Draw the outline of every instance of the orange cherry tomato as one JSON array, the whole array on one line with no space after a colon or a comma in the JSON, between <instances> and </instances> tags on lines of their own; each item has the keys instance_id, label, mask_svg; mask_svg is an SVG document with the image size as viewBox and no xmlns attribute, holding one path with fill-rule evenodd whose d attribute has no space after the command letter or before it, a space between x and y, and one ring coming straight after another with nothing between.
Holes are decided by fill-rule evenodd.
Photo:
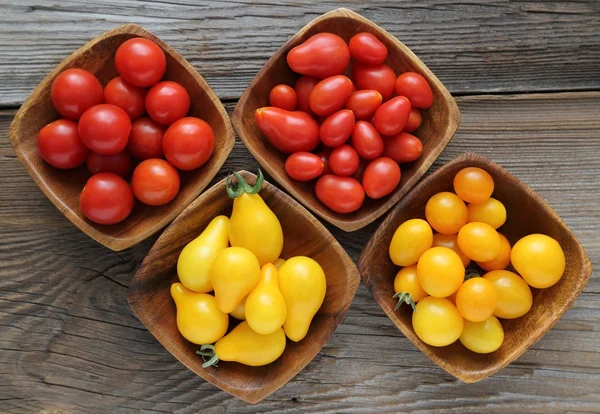
<instances>
[{"instance_id":1,"label":"orange cherry tomato","mask_svg":"<svg viewBox=\"0 0 600 414\"><path fill-rule=\"evenodd\" d=\"M343 75L336 75L324 79L317 84L310 93L309 100L310 107L313 112L320 116L328 116L343 108L346 101L352 93L352 81L347 77Z\"/></svg>"},{"instance_id":2,"label":"orange cherry tomato","mask_svg":"<svg viewBox=\"0 0 600 414\"><path fill-rule=\"evenodd\" d=\"M383 63L389 53L385 45L376 37L372 34L367 32L361 32L352 37L349 42L349 47L350 53L353 59L359 62L375 65Z\"/></svg>"},{"instance_id":3,"label":"orange cherry tomato","mask_svg":"<svg viewBox=\"0 0 600 414\"><path fill-rule=\"evenodd\" d=\"M454 189L457 195L465 201L469 203L481 203L487 200L492 195L494 188L494 182L489 173L482 169L477 167L467 167L457 173L454 179Z\"/></svg>"},{"instance_id":4,"label":"orange cherry tomato","mask_svg":"<svg viewBox=\"0 0 600 414\"><path fill-rule=\"evenodd\" d=\"M340 37L332 33L323 32L314 35L301 44L293 48L287 55L287 62L290 68L295 72L303 75L307 75L322 79L332 76L342 74L348 65L350 60L350 51L345 41Z\"/></svg>"},{"instance_id":5,"label":"orange cherry tomato","mask_svg":"<svg viewBox=\"0 0 600 414\"><path fill-rule=\"evenodd\" d=\"M463 282L465 275L465 269L459 256L453 251L444 247L432 247L423 253L419 259L417 265L417 274L420 284L427 293L432 296L441 298L446 297L457 291Z\"/></svg>"},{"instance_id":6,"label":"orange cherry tomato","mask_svg":"<svg viewBox=\"0 0 600 414\"><path fill-rule=\"evenodd\" d=\"M358 154L365 159L370 160L380 157L384 150L384 142L379 133L372 124L366 121L359 121L355 123L352 136L352 143Z\"/></svg>"},{"instance_id":7,"label":"orange cherry tomato","mask_svg":"<svg viewBox=\"0 0 600 414\"><path fill-rule=\"evenodd\" d=\"M296 152L288 157L285 164L285 168L288 175L293 179L299 181L309 181L321 175L323 172L325 164L319 156L308 152Z\"/></svg>"},{"instance_id":8,"label":"orange cherry tomato","mask_svg":"<svg viewBox=\"0 0 600 414\"><path fill-rule=\"evenodd\" d=\"M394 310L396 310L404 303L410 304L414 311L416 303L428 296L420 284L417 277L417 266L414 265L401 268L396 275L394 281L394 289L395 293L394 297L398 298L398 302Z\"/></svg>"},{"instance_id":9,"label":"orange cherry tomato","mask_svg":"<svg viewBox=\"0 0 600 414\"><path fill-rule=\"evenodd\" d=\"M464 224L458 233L457 240L460 248L468 257L477 262L483 262L492 260L500 253L501 241L497 231L492 227L485 223L476 222Z\"/></svg>"},{"instance_id":10,"label":"orange cherry tomato","mask_svg":"<svg viewBox=\"0 0 600 414\"><path fill-rule=\"evenodd\" d=\"M428 83L424 77L414 72L405 72L398 77L395 83L395 90L398 95L407 97L412 106L419 108L426 109L432 106L433 102L433 93Z\"/></svg>"},{"instance_id":11,"label":"orange cherry tomato","mask_svg":"<svg viewBox=\"0 0 600 414\"><path fill-rule=\"evenodd\" d=\"M432 247L446 247L452 250L459 255L464 266L466 267L470 264L471 260L461 251L458 245L457 238L457 234L448 234L448 235L437 233L433 235L433 240Z\"/></svg>"},{"instance_id":12,"label":"orange cherry tomato","mask_svg":"<svg viewBox=\"0 0 600 414\"><path fill-rule=\"evenodd\" d=\"M300 111L291 112L275 107L264 107L256 110L255 115L255 122L258 127L272 145L278 150L284 153L289 154L301 151L311 151L320 143L319 134L319 126L315 120L307 113Z\"/></svg>"},{"instance_id":13,"label":"orange cherry tomato","mask_svg":"<svg viewBox=\"0 0 600 414\"><path fill-rule=\"evenodd\" d=\"M520 317L526 314L531 308L533 300L531 290L527 283L518 275L512 272L504 270L497 270L486 273L483 277L494 285L497 293L497 304L494 313L496 317L507 319L512 319Z\"/></svg>"},{"instance_id":14,"label":"orange cherry tomato","mask_svg":"<svg viewBox=\"0 0 600 414\"><path fill-rule=\"evenodd\" d=\"M349 145L342 145L332 150L329 156L329 165L334 174L341 176L350 176L356 172L360 162L359 157L355 149Z\"/></svg>"},{"instance_id":15,"label":"orange cherry tomato","mask_svg":"<svg viewBox=\"0 0 600 414\"><path fill-rule=\"evenodd\" d=\"M405 127L409 117L411 108L409 100L405 97L401 96L397 96L382 104L375 113L373 123L378 132L384 135L393 135L401 132Z\"/></svg>"},{"instance_id":16,"label":"orange cherry tomato","mask_svg":"<svg viewBox=\"0 0 600 414\"><path fill-rule=\"evenodd\" d=\"M345 107L353 112L356 118L362 120L370 120L375 113L377 109L382 103L382 94L375 90L357 90L351 94L346 102Z\"/></svg>"},{"instance_id":17,"label":"orange cherry tomato","mask_svg":"<svg viewBox=\"0 0 600 414\"><path fill-rule=\"evenodd\" d=\"M386 157L380 157L370 162L364 172L362 179L362 184L366 194L373 199L378 199L388 195L394 191L400 182L401 176L401 170L397 163L391 159Z\"/></svg>"},{"instance_id":18,"label":"orange cherry tomato","mask_svg":"<svg viewBox=\"0 0 600 414\"><path fill-rule=\"evenodd\" d=\"M464 282L457 292L456 297L456 307L463 318L473 322L480 322L485 320L492 316L496 308L498 296L494 285L489 281L480 277L474 277Z\"/></svg>"},{"instance_id":19,"label":"orange cherry tomato","mask_svg":"<svg viewBox=\"0 0 600 414\"><path fill-rule=\"evenodd\" d=\"M491 197L480 203L471 203L467 206L469 219L467 220L470 222L484 222L497 229L503 225L507 218L507 214L506 209L502 203L494 198Z\"/></svg>"},{"instance_id":20,"label":"orange cherry tomato","mask_svg":"<svg viewBox=\"0 0 600 414\"><path fill-rule=\"evenodd\" d=\"M289 111L293 111L296 109L298 100L297 94L294 88L284 84L280 84L275 86L271 91L269 97L269 101L271 106L280 108Z\"/></svg>"},{"instance_id":21,"label":"orange cherry tomato","mask_svg":"<svg viewBox=\"0 0 600 414\"><path fill-rule=\"evenodd\" d=\"M297 110L305 112L311 115L314 115L310 107L309 98L311 93L314 88L319 82L320 80L314 77L306 76L300 76L297 80L294 87L297 97Z\"/></svg>"},{"instance_id":22,"label":"orange cherry tomato","mask_svg":"<svg viewBox=\"0 0 600 414\"><path fill-rule=\"evenodd\" d=\"M420 111L418 108L412 107L406 124L404 128L405 133L406 132L412 132L418 129L420 126L422 122L422 116Z\"/></svg>"},{"instance_id":23,"label":"orange cherry tomato","mask_svg":"<svg viewBox=\"0 0 600 414\"><path fill-rule=\"evenodd\" d=\"M431 197L426 204L425 213L427 220L433 229L442 234L456 234L467 222L467 208L465 204L456 194L448 192L440 192Z\"/></svg>"},{"instance_id":24,"label":"orange cherry tomato","mask_svg":"<svg viewBox=\"0 0 600 414\"><path fill-rule=\"evenodd\" d=\"M371 65L357 62L352 65L352 76L360 91L367 89L372 90L376 90L380 92L384 102L391 98L394 93L396 78L394 71L388 66L384 64L376 65Z\"/></svg>"},{"instance_id":25,"label":"orange cherry tomato","mask_svg":"<svg viewBox=\"0 0 600 414\"><path fill-rule=\"evenodd\" d=\"M352 134L355 122L355 118L354 113L350 110L345 109L336 112L327 117L319 127L319 136L324 145L331 147L336 147L345 143Z\"/></svg>"},{"instance_id":26,"label":"orange cherry tomato","mask_svg":"<svg viewBox=\"0 0 600 414\"><path fill-rule=\"evenodd\" d=\"M360 183L354 179L349 177L341 177L333 175L324 175L318 179L315 189L316 196L322 203L335 212L345 214L358 210L361 206L364 200L365 195L364 190Z\"/></svg>"},{"instance_id":27,"label":"orange cherry tomato","mask_svg":"<svg viewBox=\"0 0 600 414\"><path fill-rule=\"evenodd\" d=\"M499 233L498 234L501 240L499 253L492 260L485 262L477 262L478 265L483 269L487 271L500 270L506 269L510 263L511 257L511 246L507 238L503 234Z\"/></svg>"},{"instance_id":28,"label":"orange cherry tomato","mask_svg":"<svg viewBox=\"0 0 600 414\"><path fill-rule=\"evenodd\" d=\"M399 163L405 163L414 161L421 156L423 147L422 142L416 137L406 132L400 132L400 133L390 137L386 137L384 141L384 156L388 157Z\"/></svg>"}]
</instances>

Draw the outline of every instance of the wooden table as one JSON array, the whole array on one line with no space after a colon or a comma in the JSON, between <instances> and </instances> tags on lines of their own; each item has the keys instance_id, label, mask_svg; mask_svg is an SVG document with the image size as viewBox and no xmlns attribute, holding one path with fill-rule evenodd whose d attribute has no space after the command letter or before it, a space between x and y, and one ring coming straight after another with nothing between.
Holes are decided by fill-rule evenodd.
<instances>
[{"instance_id":1,"label":"wooden table","mask_svg":"<svg viewBox=\"0 0 600 414\"><path fill-rule=\"evenodd\" d=\"M202 380L174 359L133 316L124 297L131 278L156 237L118 254L106 249L77 230L42 194L17 160L6 134L14 113L39 81L60 61L91 38L122 23L135 22L156 33L185 56L204 75L229 110L268 57L309 20L342 4L329 1L196 2L191 0L163 1L106 0L84 1L0 1L0 412L73 412L247 412L250 407ZM466 151L478 152L501 164L535 189L554 207L584 245L596 269L600 264L600 4L597 0L568 2L539 2L475 1L452 4L427 0L403 2L377 1L351 3L349 7L382 26L410 47L455 94L463 116L460 128L433 168ZM472 385L462 384L436 366L404 338L361 285L346 318L320 353L299 375L252 410L259 412L403 412L600 412L600 281L596 270L579 299L549 333L518 360L491 378ZM328 226L355 261L380 221L350 235ZM239 141L222 171L258 166Z\"/></svg>"}]
</instances>

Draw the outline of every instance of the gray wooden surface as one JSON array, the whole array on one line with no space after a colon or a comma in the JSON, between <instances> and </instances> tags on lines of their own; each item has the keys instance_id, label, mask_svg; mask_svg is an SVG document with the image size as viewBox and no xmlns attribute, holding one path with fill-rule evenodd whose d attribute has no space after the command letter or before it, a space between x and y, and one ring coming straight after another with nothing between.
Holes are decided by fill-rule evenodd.
<instances>
[{"instance_id":1,"label":"gray wooden surface","mask_svg":"<svg viewBox=\"0 0 600 414\"><path fill-rule=\"evenodd\" d=\"M600 3L596 1L563 3L478 1L449 4L431 1L347 3L325 2L226 2L105 0L99 1L0 1L0 412L210 412L449 412L600 412L600 282L596 271L581 296L554 328L514 363L492 377L472 385L462 384L433 364L399 333L362 285L343 323L318 356L292 381L257 406L248 406L195 376L166 352L129 311L124 295L131 277L156 237L123 252L113 253L83 235L43 196L17 160L8 139L8 128L16 109L51 68L87 40L123 22L139 22L177 48L203 74L230 109L265 59L300 27L319 14L344 4L376 22L414 49L456 96L463 117L460 129L433 168L466 151L479 152L506 167L540 193L555 208L586 248L595 268L600 267ZM380 221L350 235L329 227L355 261ZM239 141L222 171L257 166Z\"/></svg>"}]
</instances>

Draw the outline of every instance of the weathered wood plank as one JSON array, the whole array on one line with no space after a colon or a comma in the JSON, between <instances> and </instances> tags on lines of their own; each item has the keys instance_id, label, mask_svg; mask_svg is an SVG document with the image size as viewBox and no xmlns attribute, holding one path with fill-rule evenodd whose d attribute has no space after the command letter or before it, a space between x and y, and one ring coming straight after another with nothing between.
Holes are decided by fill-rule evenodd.
<instances>
[{"instance_id":1,"label":"weathered wood plank","mask_svg":"<svg viewBox=\"0 0 600 414\"><path fill-rule=\"evenodd\" d=\"M171 357L129 311L125 298L126 287L154 238L119 254L105 249L82 234L48 202L18 162L8 141L7 132L14 111L0 111L0 310L0 412L171 412L192 413L204 410L210 413L245 412L249 406L204 382ZM346 318L317 358L286 386L252 409L257 412L376 412L406 411L427 413L528 412L600 412L600 282L596 271L582 295L556 326L543 339L517 361L494 376L472 386L459 383L428 360L400 334L362 285ZM480 153L508 168L546 198L581 240L596 267L600 266L600 237L598 233L600 170L600 93L509 96L505 98L482 96L459 98L463 123L435 167L466 150ZM355 261L378 222L361 231L349 234L331 229ZM257 167L239 141L220 176L232 169Z\"/></svg>"},{"instance_id":2,"label":"weathered wood plank","mask_svg":"<svg viewBox=\"0 0 600 414\"><path fill-rule=\"evenodd\" d=\"M502 0L475 2L439 2L432 0L393 2L379 0L347 3L329 0L316 3L309 1L285 1L237 2L179 0L173 1L98 0L92 2L77 0L54 2L0 0L0 105L5 107L22 103L38 82L59 62L94 36L123 23L136 22L154 32L183 54L206 77L221 99L237 99L268 58L303 25L320 14L342 6L349 7L380 25L409 46L455 94L466 94L600 89L600 3L594 0L581 0L570 2L513 2Z\"/></svg>"}]
</instances>

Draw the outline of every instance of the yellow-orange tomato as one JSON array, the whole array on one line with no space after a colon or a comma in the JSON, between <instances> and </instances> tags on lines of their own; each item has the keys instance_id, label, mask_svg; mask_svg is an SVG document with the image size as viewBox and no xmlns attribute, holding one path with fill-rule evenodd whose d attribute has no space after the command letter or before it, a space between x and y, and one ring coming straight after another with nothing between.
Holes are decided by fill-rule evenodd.
<instances>
[{"instance_id":1,"label":"yellow-orange tomato","mask_svg":"<svg viewBox=\"0 0 600 414\"><path fill-rule=\"evenodd\" d=\"M450 345L458 339L463 331L464 321L454 306L447 299L434 297L430 296L423 299L416 305L416 309L412 314L412 322L416 335L424 342L432 346L440 347Z\"/></svg>"},{"instance_id":2,"label":"yellow-orange tomato","mask_svg":"<svg viewBox=\"0 0 600 414\"><path fill-rule=\"evenodd\" d=\"M469 203L481 203L487 200L492 195L494 188L494 182L489 173L482 169L477 167L467 167L458 172L454 179L454 189L457 195L463 200Z\"/></svg>"},{"instance_id":3,"label":"yellow-orange tomato","mask_svg":"<svg viewBox=\"0 0 600 414\"><path fill-rule=\"evenodd\" d=\"M448 192L440 192L431 197L426 204L425 212L426 218L433 229L442 234L455 234L467 223L468 217L467 208L464 202L456 194Z\"/></svg>"},{"instance_id":4,"label":"yellow-orange tomato","mask_svg":"<svg viewBox=\"0 0 600 414\"><path fill-rule=\"evenodd\" d=\"M514 267L527 283L529 285L536 288L546 288L552 286L558 282L562 276L566 265L564 253L559 243L551 237L541 234L532 234L524 237L515 243L511 252L511 261Z\"/></svg>"},{"instance_id":5,"label":"yellow-orange tomato","mask_svg":"<svg viewBox=\"0 0 600 414\"><path fill-rule=\"evenodd\" d=\"M468 349L474 352L484 354L493 352L500 348L504 340L504 331L502 326L496 317L490 315L490 318L480 322L472 322L465 319L463 330L459 340Z\"/></svg>"},{"instance_id":6,"label":"yellow-orange tomato","mask_svg":"<svg viewBox=\"0 0 600 414\"><path fill-rule=\"evenodd\" d=\"M412 219L404 222L396 229L389 247L389 252L390 258L395 265L402 266L409 266L415 264L423 253L432 246L433 233L430 226L425 220L419 219Z\"/></svg>"},{"instance_id":7,"label":"yellow-orange tomato","mask_svg":"<svg viewBox=\"0 0 600 414\"><path fill-rule=\"evenodd\" d=\"M501 240L500 246L500 250L496 257L490 261L484 262L476 262L480 267L486 271L501 270L505 269L510 263L511 247L509 241L503 234L499 233L498 234Z\"/></svg>"},{"instance_id":8,"label":"yellow-orange tomato","mask_svg":"<svg viewBox=\"0 0 600 414\"><path fill-rule=\"evenodd\" d=\"M492 283L489 281L480 277L475 277L464 282L457 292L456 297L456 307L463 318L473 322L480 322L485 320L492 316L496 308L497 302L497 293Z\"/></svg>"},{"instance_id":9,"label":"yellow-orange tomato","mask_svg":"<svg viewBox=\"0 0 600 414\"><path fill-rule=\"evenodd\" d=\"M466 256L460 249L458 245L457 238L457 234L446 235L439 233L433 234L433 240L432 247L446 247L452 250L457 253L466 268L470 263L471 259Z\"/></svg>"},{"instance_id":10,"label":"yellow-orange tomato","mask_svg":"<svg viewBox=\"0 0 600 414\"><path fill-rule=\"evenodd\" d=\"M494 198L491 197L480 203L472 203L467 206L468 214L468 222L483 222L488 224L494 228L497 229L505 223L507 218L507 214L505 206L501 202Z\"/></svg>"},{"instance_id":11,"label":"yellow-orange tomato","mask_svg":"<svg viewBox=\"0 0 600 414\"><path fill-rule=\"evenodd\" d=\"M501 240L496 230L488 224L476 222L477 223L469 223L463 226L458 233L457 241L460 248L463 253L470 258L478 262L483 262L493 260L499 253L501 245Z\"/></svg>"},{"instance_id":12,"label":"yellow-orange tomato","mask_svg":"<svg viewBox=\"0 0 600 414\"><path fill-rule=\"evenodd\" d=\"M504 270L496 270L485 274L483 278L491 282L494 286L498 295L497 303L494 315L500 318L508 319L512 319L520 317L524 315L531 309L532 303L532 294L530 288L520 276L512 272Z\"/></svg>"},{"instance_id":13,"label":"yellow-orange tomato","mask_svg":"<svg viewBox=\"0 0 600 414\"><path fill-rule=\"evenodd\" d=\"M433 247L425 252L418 261L417 268L417 276L420 284L425 292L430 295L435 297L444 298L458 290L464 280L465 269L459 256L453 251L445 247Z\"/></svg>"},{"instance_id":14,"label":"yellow-orange tomato","mask_svg":"<svg viewBox=\"0 0 600 414\"><path fill-rule=\"evenodd\" d=\"M399 301L395 309L399 308L402 303L407 303L414 308L414 304L417 303L428 295L423 289L417 277L417 265L412 265L403 268L397 273L394 282L394 290L396 294L394 297L398 297Z\"/></svg>"}]
</instances>

